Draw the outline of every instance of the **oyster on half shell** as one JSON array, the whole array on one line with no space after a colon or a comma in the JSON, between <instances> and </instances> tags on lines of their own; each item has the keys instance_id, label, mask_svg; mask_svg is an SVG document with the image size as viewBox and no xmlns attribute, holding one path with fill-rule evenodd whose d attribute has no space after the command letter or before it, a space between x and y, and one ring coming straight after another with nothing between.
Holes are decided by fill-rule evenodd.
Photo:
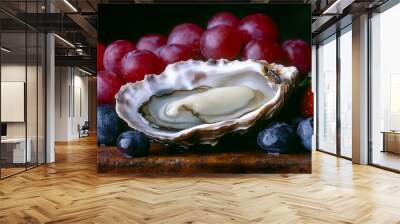
<instances>
[{"instance_id":1,"label":"oyster on half shell","mask_svg":"<svg viewBox=\"0 0 400 224\"><path fill-rule=\"evenodd\" d=\"M235 132L244 133L257 122L271 118L284 104L288 95L297 82L297 69L293 67L286 67L276 64L270 64L265 61L254 60L238 61L229 61L222 59L218 60L201 61L191 60L179 62L169 65L160 75L147 75L143 81L129 83L122 87L116 97L116 110L119 116L131 127L144 133L155 140L164 143L172 143L187 146L198 144L206 144L215 145L224 134Z\"/></svg>"}]
</instances>

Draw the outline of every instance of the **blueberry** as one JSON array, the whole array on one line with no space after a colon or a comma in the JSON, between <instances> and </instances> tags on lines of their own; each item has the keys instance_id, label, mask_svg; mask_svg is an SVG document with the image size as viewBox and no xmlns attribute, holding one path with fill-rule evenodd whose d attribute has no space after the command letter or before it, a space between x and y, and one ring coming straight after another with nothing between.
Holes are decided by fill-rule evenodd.
<instances>
[{"instance_id":1,"label":"blueberry","mask_svg":"<svg viewBox=\"0 0 400 224\"><path fill-rule=\"evenodd\" d=\"M115 111L114 107L110 105L99 105L97 108L97 141L99 145L115 145L115 141L120 133L122 132L125 126L124 122L119 118Z\"/></svg>"},{"instance_id":2,"label":"blueberry","mask_svg":"<svg viewBox=\"0 0 400 224\"><path fill-rule=\"evenodd\" d=\"M258 145L264 150L270 153L288 153L293 151L298 148L297 144L298 140L293 128L289 125L283 122L272 122L264 129L258 134L257 139Z\"/></svg>"},{"instance_id":3,"label":"blueberry","mask_svg":"<svg viewBox=\"0 0 400 224\"><path fill-rule=\"evenodd\" d=\"M297 134L300 139L301 144L309 151L311 151L312 144L313 126L313 118L307 118L300 122L300 123L297 129Z\"/></svg>"},{"instance_id":4,"label":"blueberry","mask_svg":"<svg viewBox=\"0 0 400 224\"><path fill-rule=\"evenodd\" d=\"M129 157L135 157L144 156L148 155L149 147L150 143L148 138L143 134L137 131L133 130L129 131L126 131L119 135L117 139L116 144L119 150L124 154Z\"/></svg>"}]
</instances>

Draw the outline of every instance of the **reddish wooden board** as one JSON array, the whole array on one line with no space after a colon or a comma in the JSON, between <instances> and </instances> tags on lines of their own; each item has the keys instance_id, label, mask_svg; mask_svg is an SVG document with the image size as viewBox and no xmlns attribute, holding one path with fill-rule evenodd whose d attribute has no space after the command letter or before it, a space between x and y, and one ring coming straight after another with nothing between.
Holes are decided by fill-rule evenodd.
<instances>
[{"instance_id":1,"label":"reddish wooden board","mask_svg":"<svg viewBox=\"0 0 400 224\"><path fill-rule=\"evenodd\" d=\"M145 157L133 158L127 158L115 147L98 147L98 158L97 162L98 168L98 172L125 172L147 174L178 174L221 173L311 173L311 153L288 154L274 155L268 154L259 149L215 150L200 150L193 149L186 152L179 152L173 149L167 148L157 144L152 144L149 155Z\"/></svg>"}]
</instances>

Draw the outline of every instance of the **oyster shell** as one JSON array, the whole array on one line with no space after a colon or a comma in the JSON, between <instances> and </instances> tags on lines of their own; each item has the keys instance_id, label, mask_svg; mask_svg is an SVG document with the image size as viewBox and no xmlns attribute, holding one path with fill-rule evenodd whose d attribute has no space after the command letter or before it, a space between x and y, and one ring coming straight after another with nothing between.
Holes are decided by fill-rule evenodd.
<instances>
[{"instance_id":1,"label":"oyster shell","mask_svg":"<svg viewBox=\"0 0 400 224\"><path fill-rule=\"evenodd\" d=\"M171 143L183 146L189 146L197 144L206 144L215 145L223 135L234 132L245 133L248 129L259 121L271 118L283 105L288 95L297 82L297 69L293 67L286 67L276 64L270 64L265 61L254 60L238 61L229 61L222 59L205 61L189 60L169 65L160 75L147 75L143 81L124 85L116 96L116 112L131 127L144 133L155 140L164 143Z\"/></svg>"}]
</instances>

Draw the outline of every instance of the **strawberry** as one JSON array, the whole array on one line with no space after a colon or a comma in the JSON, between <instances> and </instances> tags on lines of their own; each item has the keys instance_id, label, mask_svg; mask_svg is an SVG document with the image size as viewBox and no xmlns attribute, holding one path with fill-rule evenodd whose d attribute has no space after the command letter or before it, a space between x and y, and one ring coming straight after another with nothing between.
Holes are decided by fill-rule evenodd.
<instances>
[{"instance_id":1,"label":"strawberry","mask_svg":"<svg viewBox=\"0 0 400 224\"><path fill-rule=\"evenodd\" d=\"M305 117L313 117L313 104L314 106L313 93L310 85L305 91L300 103L300 113Z\"/></svg>"}]
</instances>

